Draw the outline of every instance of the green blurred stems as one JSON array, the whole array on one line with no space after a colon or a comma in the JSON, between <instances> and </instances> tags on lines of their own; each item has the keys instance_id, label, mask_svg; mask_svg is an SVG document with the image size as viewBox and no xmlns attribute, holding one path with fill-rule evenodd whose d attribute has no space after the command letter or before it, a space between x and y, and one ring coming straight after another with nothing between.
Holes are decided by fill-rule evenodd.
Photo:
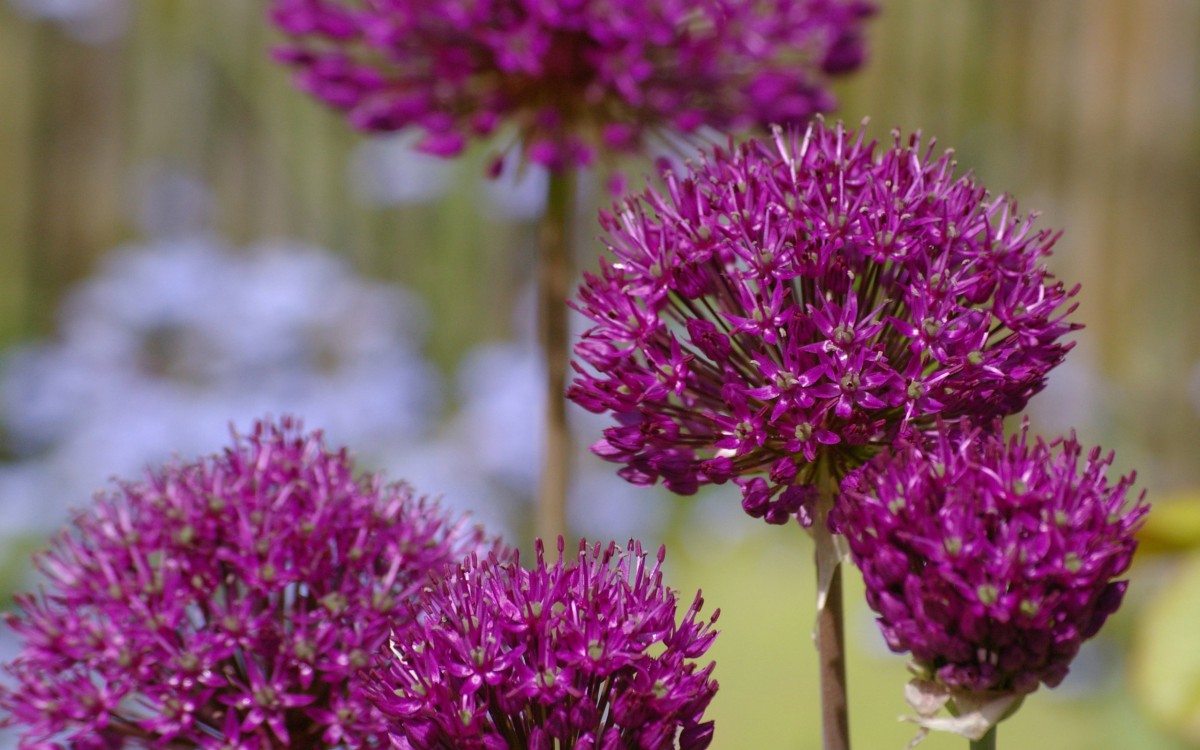
<instances>
[{"instance_id":1,"label":"green blurred stems","mask_svg":"<svg viewBox=\"0 0 1200 750\"><path fill-rule=\"evenodd\" d=\"M570 237L574 211L576 172L573 166L550 172L546 208L539 228L538 283L538 309L539 331L546 362L545 414L543 456L537 500L536 528L538 536L549 543L560 535L568 537L565 506L569 475L570 437L567 424L565 395L569 353L566 298L572 275Z\"/></svg>"}]
</instances>

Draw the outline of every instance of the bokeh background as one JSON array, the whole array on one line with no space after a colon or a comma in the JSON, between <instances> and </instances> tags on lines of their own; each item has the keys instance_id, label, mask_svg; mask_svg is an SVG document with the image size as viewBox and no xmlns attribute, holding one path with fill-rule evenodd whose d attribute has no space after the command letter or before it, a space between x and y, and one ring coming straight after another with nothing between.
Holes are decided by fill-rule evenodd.
<instances>
[{"instance_id":1,"label":"bokeh background","mask_svg":"<svg viewBox=\"0 0 1200 750\"><path fill-rule=\"evenodd\" d=\"M27 555L110 475L133 476L147 463L214 451L257 416L294 412L375 467L466 509L527 547L539 408L529 284L544 174L511 170L499 185L482 180L485 146L452 163L415 155L404 136L368 141L289 85L287 72L268 60L273 38L258 0L0 0L0 596L34 583ZM863 72L840 85L841 117L886 139L893 126L934 135L994 192L1011 192L1047 226L1064 229L1051 264L1060 278L1081 283L1078 346L1029 410L1036 430L1050 436L1074 428L1083 442L1115 449L1119 471L1134 469L1155 505L1125 608L1085 650L1060 689L1039 691L999 732L1001 747L1200 748L1200 266L1200 2L1191 0L886 0L870 28L871 59ZM715 748L818 748L810 549L797 528L769 528L742 516L735 496L715 491L687 501L624 485L582 447L597 437L599 423L575 413L580 450L571 519L587 535L667 542L674 584L721 608ZM888 653L863 606L849 613L852 725L859 748L902 748L914 734L901 694L905 660ZM577 233L581 268L601 253L593 212L608 196L585 181ZM924 748L962 747L960 738L930 737ZM644 165L628 164L627 175L638 185Z\"/></svg>"}]
</instances>

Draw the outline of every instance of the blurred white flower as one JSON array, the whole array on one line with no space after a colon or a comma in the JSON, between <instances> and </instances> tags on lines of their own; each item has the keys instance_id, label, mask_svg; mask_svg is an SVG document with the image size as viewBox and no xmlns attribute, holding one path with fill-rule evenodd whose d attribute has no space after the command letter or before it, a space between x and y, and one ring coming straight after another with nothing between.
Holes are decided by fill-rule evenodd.
<instances>
[{"instance_id":1,"label":"blurred white flower","mask_svg":"<svg viewBox=\"0 0 1200 750\"><path fill-rule=\"evenodd\" d=\"M19 655L25 642L10 628L1 628L0 633L0 662L9 663ZM19 740L22 734L19 727L0 727L0 750L16 750L19 746Z\"/></svg>"},{"instance_id":2,"label":"blurred white flower","mask_svg":"<svg viewBox=\"0 0 1200 750\"><path fill-rule=\"evenodd\" d=\"M331 444L348 446L365 465L474 514L494 532L522 531L530 521L542 450L544 364L534 340L532 295L517 305L522 343L488 343L465 355L456 377L457 409L449 415L442 409L438 374L421 356L427 314L418 300L400 288L358 278L336 257L313 247L272 243L234 251L193 233L111 252L96 275L70 292L63 305L58 339L17 347L0 358L0 425L18 462L0 468L0 537L44 532L62 524L67 506L83 506L114 477L131 478L174 455L191 459L227 442L231 426L246 432L257 418L290 414L325 432ZM601 418L569 404L575 447L569 513L575 530L592 538L658 537L670 507L661 490L631 486L587 449L605 426Z\"/></svg>"},{"instance_id":3,"label":"blurred white flower","mask_svg":"<svg viewBox=\"0 0 1200 750\"><path fill-rule=\"evenodd\" d=\"M539 219L544 211L549 181L549 175L546 169L540 165L523 161L520 147L514 146L506 151L502 158L499 175L492 179L485 179L481 184L486 210L492 217L512 221L533 221Z\"/></svg>"},{"instance_id":4,"label":"blurred white flower","mask_svg":"<svg viewBox=\"0 0 1200 750\"><path fill-rule=\"evenodd\" d=\"M188 170L165 163L151 163L143 166L135 172L131 194L137 196L130 207L131 215L142 234L149 237L183 239L205 233L213 222L215 211L215 198L205 184Z\"/></svg>"},{"instance_id":5,"label":"blurred white flower","mask_svg":"<svg viewBox=\"0 0 1200 750\"><path fill-rule=\"evenodd\" d=\"M1072 354L1049 373L1045 388L1031 399L1027 412L1040 431L1047 435L1062 434L1075 430L1082 434L1095 434L1104 428L1110 414L1106 406L1114 401L1113 389L1094 364L1090 342L1085 332Z\"/></svg>"},{"instance_id":6,"label":"blurred white flower","mask_svg":"<svg viewBox=\"0 0 1200 750\"><path fill-rule=\"evenodd\" d=\"M460 366L457 381L460 409L453 426L464 445L469 445L475 467L531 497L538 476L545 406L544 391L544 370L538 350L532 344L488 343L469 352Z\"/></svg>"},{"instance_id":7,"label":"blurred white flower","mask_svg":"<svg viewBox=\"0 0 1200 750\"><path fill-rule=\"evenodd\" d=\"M511 506L510 516L531 514L541 465L544 435L545 394L544 362L539 348L533 343L532 296L527 294L518 302L516 330L524 332L523 342L491 343L482 345L464 357L457 376L458 408L441 439L456 448L460 472L479 473L496 497L490 502ZM616 475L617 467L598 458L588 449L607 424L601 415L592 415L570 402L567 406L573 441L571 483L568 493L568 517L575 532L590 538L626 539L637 536L647 543L660 537L669 511L669 500L663 489L633 486ZM587 322L580 315L572 314L571 323L577 333Z\"/></svg>"},{"instance_id":8,"label":"blurred white flower","mask_svg":"<svg viewBox=\"0 0 1200 750\"><path fill-rule=\"evenodd\" d=\"M68 35L80 41L91 44L103 44L114 40L121 36L129 25L131 10L130 0L8 0L16 12L30 19L51 21L60 24Z\"/></svg>"},{"instance_id":9,"label":"blurred white flower","mask_svg":"<svg viewBox=\"0 0 1200 750\"><path fill-rule=\"evenodd\" d=\"M416 132L403 132L397 134L371 138L358 145L350 158L349 168L352 187L366 205L377 206L426 203L441 197L449 187L455 162L419 151L414 147L421 136Z\"/></svg>"},{"instance_id":10,"label":"blurred white flower","mask_svg":"<svg viewBox=\"0 0 1200 750\"><path fill-rule=\"evenodd\" d=\"M6 354L0 366L0 403L11 450L28 461L4 468L0 483L12 491L0 495L4 524L42 530L59 524L66 504L84 504L109 476L136 477L146 465L160 462L177 453L187 458L205 454L227 441L230 425L246 431L256 418L294 414L309 426L324 429L331 444L349 445L369 467L384 461L377 449L398 450L426 439L440 412L438 375L419 353L427 315L418 300L400 288L359 278L337 257L312 247L270 244L234 251L194 237L122 249L109 256L98 274L68 294L58 340L21 347Z\"/></svg>"}]
</instances>

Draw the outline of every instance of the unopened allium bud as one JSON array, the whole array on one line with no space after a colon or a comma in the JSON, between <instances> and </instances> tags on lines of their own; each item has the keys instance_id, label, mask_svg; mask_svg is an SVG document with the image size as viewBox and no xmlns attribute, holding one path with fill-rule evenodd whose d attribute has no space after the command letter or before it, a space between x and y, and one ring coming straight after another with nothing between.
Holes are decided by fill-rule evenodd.
<instances>
[{"instance_id":1,"label":"unopened allium bud","mask_svg":"<svg viewBox=\"0 0 1200 750\"><path fill-rule=\"evenodd\" d=\"M517 130L529 159L552 169L589 163L596 153L637 151L647 135L660 131L690 134L702 126L721 128L801 121L835 104L827 89L829 77L856 69L864 58L862 22L875 8L864 0L767 0L763 2L728 2L721 0L481 0L272 0L272 19L293 41L277 55L297 70L299 85L334 108L345 111L354 125L366 131L391 131L415 125L426 132L421 148L444 156L458 154L469 140L505 126Z\"/></svg>"},{"instance_id":2,"label":"unopened allium bud","mask_svg":"<svg viewBox=\"0 0 1200 750\"><path fill-rule=\"evenodd\" d=\"M1062 680L1082 643L1093 636L1121 602L1128 582L1114 580L1128 569L1137 544L1134 535L1149 509L1142 496L1129 500L1133 474L1110 484L1105 475L1114 458L1095 449L1085 453L1073 435L1050 443L1029 440L1025 429L1006 442L996 425L994 434L967 426L960 430L943 429L928 445L909 444L883 453L845 482L832 521L847 539L854 560L864 574L867 600L892 651L909 652L921 674L955 694L1027 694L1043 683L1052 688Z\"/></svg>"},{"instance_id":3,"label":"unopened allium bud","mask_svg":"<svg viewBox=\"0 0 1200 750\"><path fill-rule=\"evenodd\" d=\"M592 412L611 412L616 422L592 450L622 465L621 475L637 484L664 483L679 494L734 478L742 488L747 513L779 524L796 515L807 524L819 464L838 479L904 434L933 430L936 419L990 418L1019 411L1072 344L1059 340L1078 326L1066 321L1074 292L1053 279L1043 264L1056 235L1018 214L1011 199L990 197L970 176L955 176L951 153L938 154L916 135L884 147L842 127L815 123L806 131L778 132L774 143L753 141L714 151L682 175L665 174L666 187L628 198L602 220L612 256L597 275L588 275L573 304L593 322L574 351L583 363L568 396Z\"/></svg>"},{"instance_id":4,"label":"unopened allium bud","mask_svg":"<svg viewBox=\"0 0 1200 750\"><path fill-rule=\"evenodd\" d=\"M10 714L6 722L24 728L23 746L44 742L89 748L186 746L206 748L245 748L382 746L388 741L382 717L363 697L354 676L385 643L392 628L406 616L408 600L464 554L494 549L479 532L398 484L386 485L377 477L357 475L346 451L328 451L319 436L286 419L276 424L260 424L221 455L190 463L176 462L95 499L36 561L47 582L40 593L16 597L20 610L7 620L24 644L21 653L5 667L15 682L0 690L0 706Z\"/></svg>"},{"instance_id":5,"label":"unopened allium bud","mask_svg":"<svg viewBox=\"0 0 1200 750\"><path fill-rule=\"evenodd\" d=\"M706 622L697 618L702 601L699 595L678 621L676 593L662 584L662 549L654 560L632 541L626 549L581 543L576 560L564 559L560 537L558 561L548 565L539 540L536 566L528 570L515 561L474 557L427 591L413 609L415 627L397 629L393 642L394 658L370 674L372 697L392 722L391 730L399 746L413 749L506 750L510 748L594 750L703 750L712 738L712 723L701 719L718 686L710 677L714 664L696 667L717 634L712 628L719 610Z\"/></svg>"}]
</instances>

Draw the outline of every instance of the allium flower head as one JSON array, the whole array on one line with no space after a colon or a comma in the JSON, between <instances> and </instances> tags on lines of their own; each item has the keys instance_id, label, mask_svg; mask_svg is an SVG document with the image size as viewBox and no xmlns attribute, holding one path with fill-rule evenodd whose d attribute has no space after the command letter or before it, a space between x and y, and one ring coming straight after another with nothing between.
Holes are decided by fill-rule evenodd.
<instances>
[{"instance_id":1,"label":"allium flower head","mask_svg":"<svg viewBox=\"0 0 1200 750\"><path fill-rule=\"evenodd\" d=\"M182 744L204 748L377 746L387 742L381 715L363 698L352 675L384 644L410 598L431 579L466 554L485 548L481 533L447 517L403 485L385 485L376 477L357 477L346 453L326 450L318 433L307 434L287 419L257 428L219 456L193 463L176 463L96 499L36 562L48 580L42 593L17 597L20 612L7 619L25 646L6 668L16 683L0 691L0 706L11 714L7 722L25 727L24 746L47 740L87 748Z\"/></svg>"},{"instance_id":2,"label":"allium flower head","mask_svg":"<svg viewBox=\"0 0 1200 750\"><path fill-rule=\"evenodd\" d=\"M910 444L885 452L847 479L831 520L847 538L853 559L863 572L868 600L891 650L911 652L915 664L927 677L952 691L1026 694L1043 684L1053 687L1063 679L1082 642L1092 637L1121 603L1128 582L1112 580L1126 571L1136 547L1134 536L1148 510L1143 497L1127 500L1133 475L1108 483L1105 474L1114 456L1102 456L1098 447L1085 454L1073 435L1053 442L1030 441L1024 429L1009 440L968 427L964 431L944 430L925 447Z\"/></svg>"},{"instance_id":3,"label":"allium flower head","mask_svg":"<svg viewBox=\"0 0 1200 750\"><path fill-rule=\"evenodd\" d=\"M665 553L660 549L656 563L633 541L626 549L581 543L576 560L564 560L561 537L558 561L547 565L540 540L533 570L492 556L482 560L475 556L423 595L414 609L416 627L398 630L393 640L395 659L370 674L374 698L383 712L394 720L393 733L399 748L472 750L549 749L600 750L703 750L712 738L712 722L702 722L702 714L718 688L711 676L712 662L699 670L694 662L706 652L717 633L712 628L720 610L707 622L697 619L702 600L699 593L680 621L676 620L676 593L662 584L660 567Z\"/></svg>"},{"instance_id":4,"label":"allium flower head","mask_svg":"<svg viewBox=\"0 0 1200 750\"><path fill-rule=\"evenodd\" d=\"M862 0L692 0L273 0L272 18L294 41L278 55L298 70L299 84L324 102L347 113L352 123L367 131L389 131L417 125L427 133L423 148L449 156L461 151L470 137L489 134L501 123L516 126L532 161L554 168L590 162L596 150L631 151L655 128L690 134L704 124L718 128L800 121L834 104L825 86L829 76L855 69L863 61L862 21L874 8Z\"/></svg>"},{"instance_id":5,"label":"allium flower head","mask_svg":"<svg viewBox=\"0 0 1200 750\"><path fill-rule=\"evenodd\" d=\"M747 513L779 524L797 513L807 523L817 465L824 461L837 479L904 433L932 429L936 414L947 420L1010 414L1022 408L1071 345L1058 339L1078 326L1065 321L1074 291L1053 280L1042 263L1057 235L1033 229L1033 216L1022 217L1008 198L992 198L969 176L955 176L951 152L938 155L916 135L884 148L843 127L815 123L805 132L777 133L773 144L751 140L731 150L717 149L683 175L665 174L666 193L650 189L601 217L613 257L585 281L574 305L595 323L574 350L591 369L582 368L568 396L591 411L612 413L617 422L592 449L604 458L626 464L620 473L634 483L650 484L661 478L675 492L692 493L701 484L739 478Z\"/></svg>"}]
</instances>

